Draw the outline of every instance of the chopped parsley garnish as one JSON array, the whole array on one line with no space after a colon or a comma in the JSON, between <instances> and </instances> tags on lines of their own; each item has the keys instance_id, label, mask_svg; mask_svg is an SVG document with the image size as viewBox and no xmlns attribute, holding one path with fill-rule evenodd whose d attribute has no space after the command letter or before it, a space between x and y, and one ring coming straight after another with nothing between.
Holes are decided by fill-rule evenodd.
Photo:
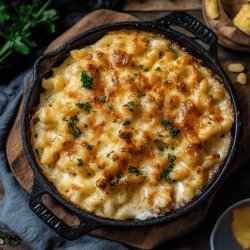
<instances>
[{"instance_id":1,"label":"chopped parsley garnish","mask_svg":"<svg viewBox=\"0 0 250 250\"><path fill-rule=\"evenodd\" d=\"M178 127L172 127L171 129L170 127L169 133L172 139L173 138L174 138L179 134L180 130Z\"/></svg>"},{"instance_id":2,"label":"chopped parsley garnish","mask_svg":"<svg viewBox=\"0 0 250 250\"><path fill-rule=\"evenodd\" d=\"M86 124L84 124L84 128L87 128L89 126Z\"/></svg>"},{"instance_id":3,"label":"chopped parsley garnish","mask_svg":"<svg viewBox=\"0 0 250 250\"><path fill-rule=\"evenodd\" d=\"M134 112L134 107L138 106L134 103L136 102L130 101L132 102L128 102L126 105L130 106L132 108L129 108L129 111Z\"/></svg>"},{"instance_id":4,"label":"chopped parsley garnish","mask_svg":"<svg viewBox=\"0 0 250 250\"><path fill-rule=\"evenodd\" d=\"M160 175L160 180L166 179L169 183L170 183L174 182L170 179L169 174L173 171L173 167L170 167L170 166L166 169L164 169Z\"/></svg>"},{"instance_id":5,"label":"chopped parsley garnish","mask_svg":"<svg viewBox=\"0 0 250 250\"><path fill-rule=\"evenodd\" d=\"M101 97L100 101L103 103L107 102L106 101L106 96L102 96L104 97Z\"/></svg>"},{"instance_id":6,"label":"chopped parsley garnish","mask_svg":"<svg viewBox=\"0 0 250 250\"><path fill-rule=\"evenodd\" d=\"M127 126L131 124L131 121L130 120L126 120L123 122L123 126Z\"/></svg>"},{"instance_id":7,"label":"chopped parsley garnish","mask_svg":"<svg viewBox=\"0 0 250 250\"><path fill-rule=\"evenodd\" d=\"M80 79L82 83L82 87L86 88L87 89L92 89L93 87L93 81L94 77L90 75L88 75L86 71L83 71L81 75L81 78Z\"/></svg>"},{"instance_id":8,"label":"chopped parsley garnish","mask_svg":"<svg viewBox=\"0 0 250 250\"><path fill-rule=\"evenodd\" d=\"M175 155L171 155L169 152L168 157L168 158L170 165L174 165L174 161L176 160L176 156Z\"/></svg>"},{"instance_id":9,"label":"chopped parsley garnish","mask_svg":"<svg viewBox=\"0 0 250 250\"><path fill-rule=\"evenodd\" d=\"M211 125L211 122L209 120L208 124Z\"/></svg>"},{"instance_id":10,"label":"chopped parsley garnish","mask_svg":"<svg viewBox=\"0 0 250 250\"><path fill-rule=\"evenodd\" d=\"M173 151L174 151L175 147L173 146L172 145L170 149Z\"/></svg>"},{"instance_id":11,"label":"chopped parsley garnish","mask_svg":"<svg viewBox=\"0 0 250 250\"><path fill-rule=\"evenodd\" d=\"M140 69L145 71L146 72L150 70L148 68L144 68L144 65L140 64L139 63L139 67Z\"/></svg>"},{"instance_id":12,"label":"chopped parsley garnish","mask_svg":"<svg viewBox=\"0 0 250 250\"><path fill-rule=\"evenodd\" d=\"M140 98L144 97L146 94L142 92L138 91L137 93L137 97Z\"/></svg>"},{"instance_id":13,"label":"chopped parsley garnish","mask_svg":"<svg viewBox=\"0 0 250 250\"><path fill-rule=\"evenodd\" d=\"M136 102L130 101L132 102L128 102L127 104L132 107L138 106L134 103Z\"/></svg>"},{"instance_id":14,"label":"chopped parsley garnish","mask_svg":"<svg viewBox=\"0 0 250 250\"><path fill-rule=\"evenodd\" d=\"M165 83L163 84L167 84L166 85L172 82L168 80L167 80L163 82Z\"/></svg>"},{"instance_id":15,"label":"chopped parsley garnish","mask_svg":"<svg viewBox=\"0 0 250 250\"><path fill-rule=\"evenodd\" d=\"M88 145L87 148L87 150L91 151L92 150L93 150L94 145L90 146L92 145Z\"/></svg>"},{"instance_id":16,"label":"chopped parsley garnish","mask_svg":"<svg viewBox=\"0 0 250 250\"><path fill-rule=\"evenodd\" d=\"M113 153L115 152L113 151L111 151L111 152L107 154L107 158L108 157Z\"/></svg>"},{"instance_id":17,"label":"chopped parsley garnish","mask_svg":"<svg viewBox=\"0 0 250 250\"><path fill-rule=\"evenodd\" d=\"M176 156L169 154L168 155L169 166L163 170L161 174L160 173L160 178L158 179L162 180L165 179L169 182L173 182L172 181L169 176L169 175L173 170L175 164Z\"/></svg>"},{"instance_id":18,"label":"chopped parsley garnish","mask_svg":"<svg viewBox=\"0 0 250 250\"><path fill-rule=\"evenodd\" d=\"M71 121L79 121L79 119L77 115L75 115L71 117Z\"/></svg>"},{"instance_id":19,"label":"chopped parsley garnish","mask_svg":"<svg viewBox=\"0 0 250 250\"><path fill-rule=\"evenodd\" d=\"M169 174L172 170L168 167L167 169L164 169L160 175L160 180L165 179Z\"/></svg>"},{"instance_id":20,"label":"chopped parsley garnish","mask_svg":"<svg viewBox=\"0 0 250 250\"><path fill-rule=\"evenodd\" d=\"M113 105L110 105L109 103L109 109L112 110L113 110Z\"/></svg>"},{"instance_id":21,"label":"chopped parsley garnish","mask_svg":"<svg viewBox=\"0 0 250 250\"><path fill-rule=\"evenodd\" d=\"M73 121L70 121L68 124L69 129L70 128L75 126L73 125L75 125Z\"/></svg>"},{"instance_id":22,"label":"chopped parsley garnish","mask_svg":"<svg viewBox=\"0 0 250 250\"><path fill-rule=\"evenodd\" d=\"M164 147L162 146L158 146L158 150L160 151L164 151Z\"/></svg>"},{"instance_id":23,"label":"chopped parsley garnish","mask_svg":"<svg viewBox=\"0 0 250 250\"><path fill-rule=\"evenodd\" d=\"M78 119L77 115L75 115L70 118L71 120L68 124L68 128L70 128L69 133L73 135L75 137L73 138L78 138L82 133L80 129L80 128L75 125L74 121L79 121L79 117Z\"/></svg>"},{"instance_id":24,"label":"chopped parsley garnish","mask_svg":"<svg viewBox=\"0 0 250 250\"><path fill-rule=\"evenodd\" d=\"M83 165L83 160L81 159L77 159L77 163L78 167L82 167Z\"/></svg>"},{"instance_id":25,"label":"chopped parsley garnish","mask_svg":"<svg viewBox=\"0 0 250 250\"><path fill-rule=\"evenodd\" d=\"M161 68L158 66L156 69L156 71L161 71Z\"/></svg>"},{"instance_id":26,"label":"chopped parsley garnish","mask_svg":"<svg viewBox=\"0 0 250 250\"><path fill-rule=\"evenodd\" d=\"M82 133L79 127L74 127L69 131L70 133L71 134L75 137L73 138L78 138Z\"/></svg>"},{"instance_id":27,"label":"chopped parsley garnish","mask_svg":"<svg viewBox=\"0 0 250 250\"><path fill-rule=\"evenodd\" d=\"M91 108L91 106L90 102L85 102L87 103L77 103L76 106L82 109L84 109L89 112Z\"/></svg>"},{"instance_id":28,"label":"chopped parsley garnish","mask_svg":"<svg viewBox=\"0 0 250 250\"><path fill-rule=\"evenodd\" d=\"M116 120L115 118L113 121L114 123L118 121Z\"/></svg>"},{"instance_id":29,"label":"chopped parsley garnish","mask_svg":"<svg viewBox=\"0 0 250 250\"><path fill-rule=\"evenodd\" d=\"M141 174L140 169L139 171L136 167L132 166L129 166L128 171L128 173L132 173L137 175L135 176L140 176Z\"/></svg>"},{"instance_id":30,"label":"chopped parsley garnish","mask_svg":"<svg viewBox=\"0 0 250 250\"><path fill-rule=\"evenodd\" d=\"M164 119L161 121L161 125L165 126L169 126L170 125L170 121L168 119Z\"/></svg>"},{"instance_id":31,"label":"chopped parsley garnish","mask_svg":"<svg viewBox=\"0 0 250 250\"><path fill-rule=\"evenodd\" d=\"M84 105L83 103L76 103L75 106L77 106L79 108L83 109Z\"/></svg>"},{"instance_id":32,"label":"chopped parsley garnish","mask_svg":"<svg viewBox=\"0 0 250 250\"><path fill-rule=\"evenodd\" d=\"M122 177L120 174L117 174L116 177L116 182L119 183Z\"/></svg>"},{"instance_id":33,"label":"chopped parsley garnish","mask_svg":"<svg viewBox=\"0 0 250 250\"><path fill-rule=\"evenodd\" d=\"M163 137L163 135L158 132L157 132L156 136L159 137Z\"/></svg>"},{"instance_id":34,"label":"chopped parsley garnish","mask_svg":"<svg viewBox=\"0 0 250 250\"><path fill-rule=\"evenodd\" d=\"M86 102L84 105L84 109L89 112L91 108L91 106L90 102Z\"/></svg>"},{"instance_id":35,"label":"chopped parsley garnish","mask_svg":"<svg viewBox=\"0 0 250 250\"><path fill-rule=\"evenodd\" d=\"M136 76L139 74L137 72L133 74Z\"/></svg>"}]
</instances>

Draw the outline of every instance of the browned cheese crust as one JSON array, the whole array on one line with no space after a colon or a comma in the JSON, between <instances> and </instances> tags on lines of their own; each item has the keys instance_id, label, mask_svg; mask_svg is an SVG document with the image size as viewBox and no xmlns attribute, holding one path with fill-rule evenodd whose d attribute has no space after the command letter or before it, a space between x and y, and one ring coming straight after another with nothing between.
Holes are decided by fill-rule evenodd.
<instances>
[{"instance_id":1,"label":"browned cheese crust","mask_svg":"<svg viewBox=\"0 0 250 250\"><path fill-rule=\"evenodd\" d=\"M53 70L53 75L47 79L43 79L41 84L45 90L40 97L40 102L31 120L32 140L42 171L64 197L84 209L97 215L122 220L132 218L143 219L165 213L182 205L196 196L203 186L209 182L227 154L230 141L230 131L233 123L232 106L228 93L218 79L195 58L163 36L154 33L134 30L120 30L109 32L96 43L78 50L73 50L63 64Z\"/></svg>"}]
</instances>

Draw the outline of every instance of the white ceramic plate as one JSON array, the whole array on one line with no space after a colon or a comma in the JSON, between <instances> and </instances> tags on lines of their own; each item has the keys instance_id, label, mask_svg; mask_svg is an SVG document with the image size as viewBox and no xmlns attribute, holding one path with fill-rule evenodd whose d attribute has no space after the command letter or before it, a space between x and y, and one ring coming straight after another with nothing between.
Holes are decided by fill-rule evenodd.
<instances>
[{"instance_id":1,"label":"white ceramic plate","mask_svg":"<svg viewBox=\"0 0 250 250\"><path fill-rule=\"evenodd\" d=\"M210 242L211 250L243 250L234 238L233 235L231 228L232 219L232 210L235 208L250 206L250 198L248 198L240 201L234 204L224 211L224 213L220 216L215 225L212 231L210 238Z\"/></svg>"}]
</instances>

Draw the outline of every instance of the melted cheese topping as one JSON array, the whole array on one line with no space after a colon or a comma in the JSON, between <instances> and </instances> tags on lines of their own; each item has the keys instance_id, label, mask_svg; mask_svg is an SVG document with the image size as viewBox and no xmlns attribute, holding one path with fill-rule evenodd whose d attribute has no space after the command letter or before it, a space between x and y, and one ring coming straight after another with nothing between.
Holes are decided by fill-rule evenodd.
<instances>
[{"instance_id":1,"label":"melted cheese topping","mask_svg":"<svg viewBox=\"0 0 250 250\"><path fill-rule=\"evenodd\" d=\"M232 228L233 234L238 243L240 244L243 249L250 249L250 207L245 207L243 208L238 208L233 210L233 217Z\"/></svg>"},{"instance_id":2,"label":"melted cheese topping","mask_svg":"<svg viewBox=\"0 0 250 250\"><path fill-rule=\"evenodd\" d=\"M235 26L248 35L250 35L250 3L248 2L247 4L243 4L240 10L237 14L233 20Z\"/></svg>"},{"instance_id":3,"label":"melted cheese topping","mask_svg":"<svg viewBox=\"0 0 250 250\"><path fill-rule=\"evenodd\" d=\"M132 30L110 31L96 43L78 50L73 50L63 64L53 70L53 75L47 79L43 79L41 84L45 90L40 97L40 102L31 121L33 145L43 173L64 197L81 208L97 215L122 220L132 218L144 219L165 213L182 205L196 196L204 185L208 184L216 170L227 154L230 141L230 131L233 123L232 106L227 92L218 79L212 76L210 70L202 66L200 62L168 39L155 33Z\"/></svg>"}]
</instances>

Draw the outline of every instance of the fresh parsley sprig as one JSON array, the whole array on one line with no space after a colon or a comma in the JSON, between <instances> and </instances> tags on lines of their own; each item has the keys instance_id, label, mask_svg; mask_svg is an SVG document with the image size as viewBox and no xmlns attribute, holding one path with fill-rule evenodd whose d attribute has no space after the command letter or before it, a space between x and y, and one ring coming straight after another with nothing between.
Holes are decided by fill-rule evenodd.
<instances>
[{"instance_id":1,"label":"fresh parsley sprig","mask_svg":"<svg viewBox=\"0 0 250 250\"><path fill-rule=\"evenodd\" d=\"M17 236L13 236L7 233L0 230L0 239L4 240L3 241L3 243L7 242L12 245L18 245L20 244L22 240Z\"/></svg>"},{"instance_id":2,"label":"fresh parsley sprig","mask_svg":"<svg viewBox=\"0 0 250 250\"><path fill-rule=\"evenodd\" d=\"M129 166L128 171L128 173L135 174L136 176L140 176L141 174L140 170L133 166Z\"/></svg>"},{"instance_id":3,"label":"fresh parsley sprig","mask_svg":"<svg viewBox=\"0 0 250 250\"><path fill-rule=\"evenodd\" d=\"M92 89L93 87L93 83L94 77L86 72L87 71L83 71L81 75L80 80L82 84L82 88L83 87L87 89Z\"/></svg>"},{"instance_id":4,"label":"fresh parsley sprig","mask_svg":"<svg viewBox=\"0 0 250 250\"><path fill-rule=\"evenodd\" d=\"M0 45L0 66L2 67L7 65L5 60L15 51L24 55L28 55L30 53L30 49L37 46L36 42L31 39L31 34L32 29L41 25L42 24L46 24L49 28L51 33L55 33L55 26L54 21L58 19L58 15L56 11L52 9L47 10L48 6L51 4L52 0L48 0L41 6L42 1L38 0L34 0L29 4L23 2L14 7L14 12L10 10L10 6L4 1L0 1L0 37L2 37L4 41L3 45Z\"/></svg>"},{"instance_id":5,"label":"fresh parsley sprig","mask_svg":"<svg viewBox=\"0 0 250 250\"><path fill-rule=\"evenodd\" d=\"M173 171L175 164L176 156L174 155L168 154L168 156L169 166L167 168L163 169L162 174L161 172L159 180L161 180L165 179L170 183L174 182L173 181L169 176L169 174Z\"/></svg>"}]
</instances>

